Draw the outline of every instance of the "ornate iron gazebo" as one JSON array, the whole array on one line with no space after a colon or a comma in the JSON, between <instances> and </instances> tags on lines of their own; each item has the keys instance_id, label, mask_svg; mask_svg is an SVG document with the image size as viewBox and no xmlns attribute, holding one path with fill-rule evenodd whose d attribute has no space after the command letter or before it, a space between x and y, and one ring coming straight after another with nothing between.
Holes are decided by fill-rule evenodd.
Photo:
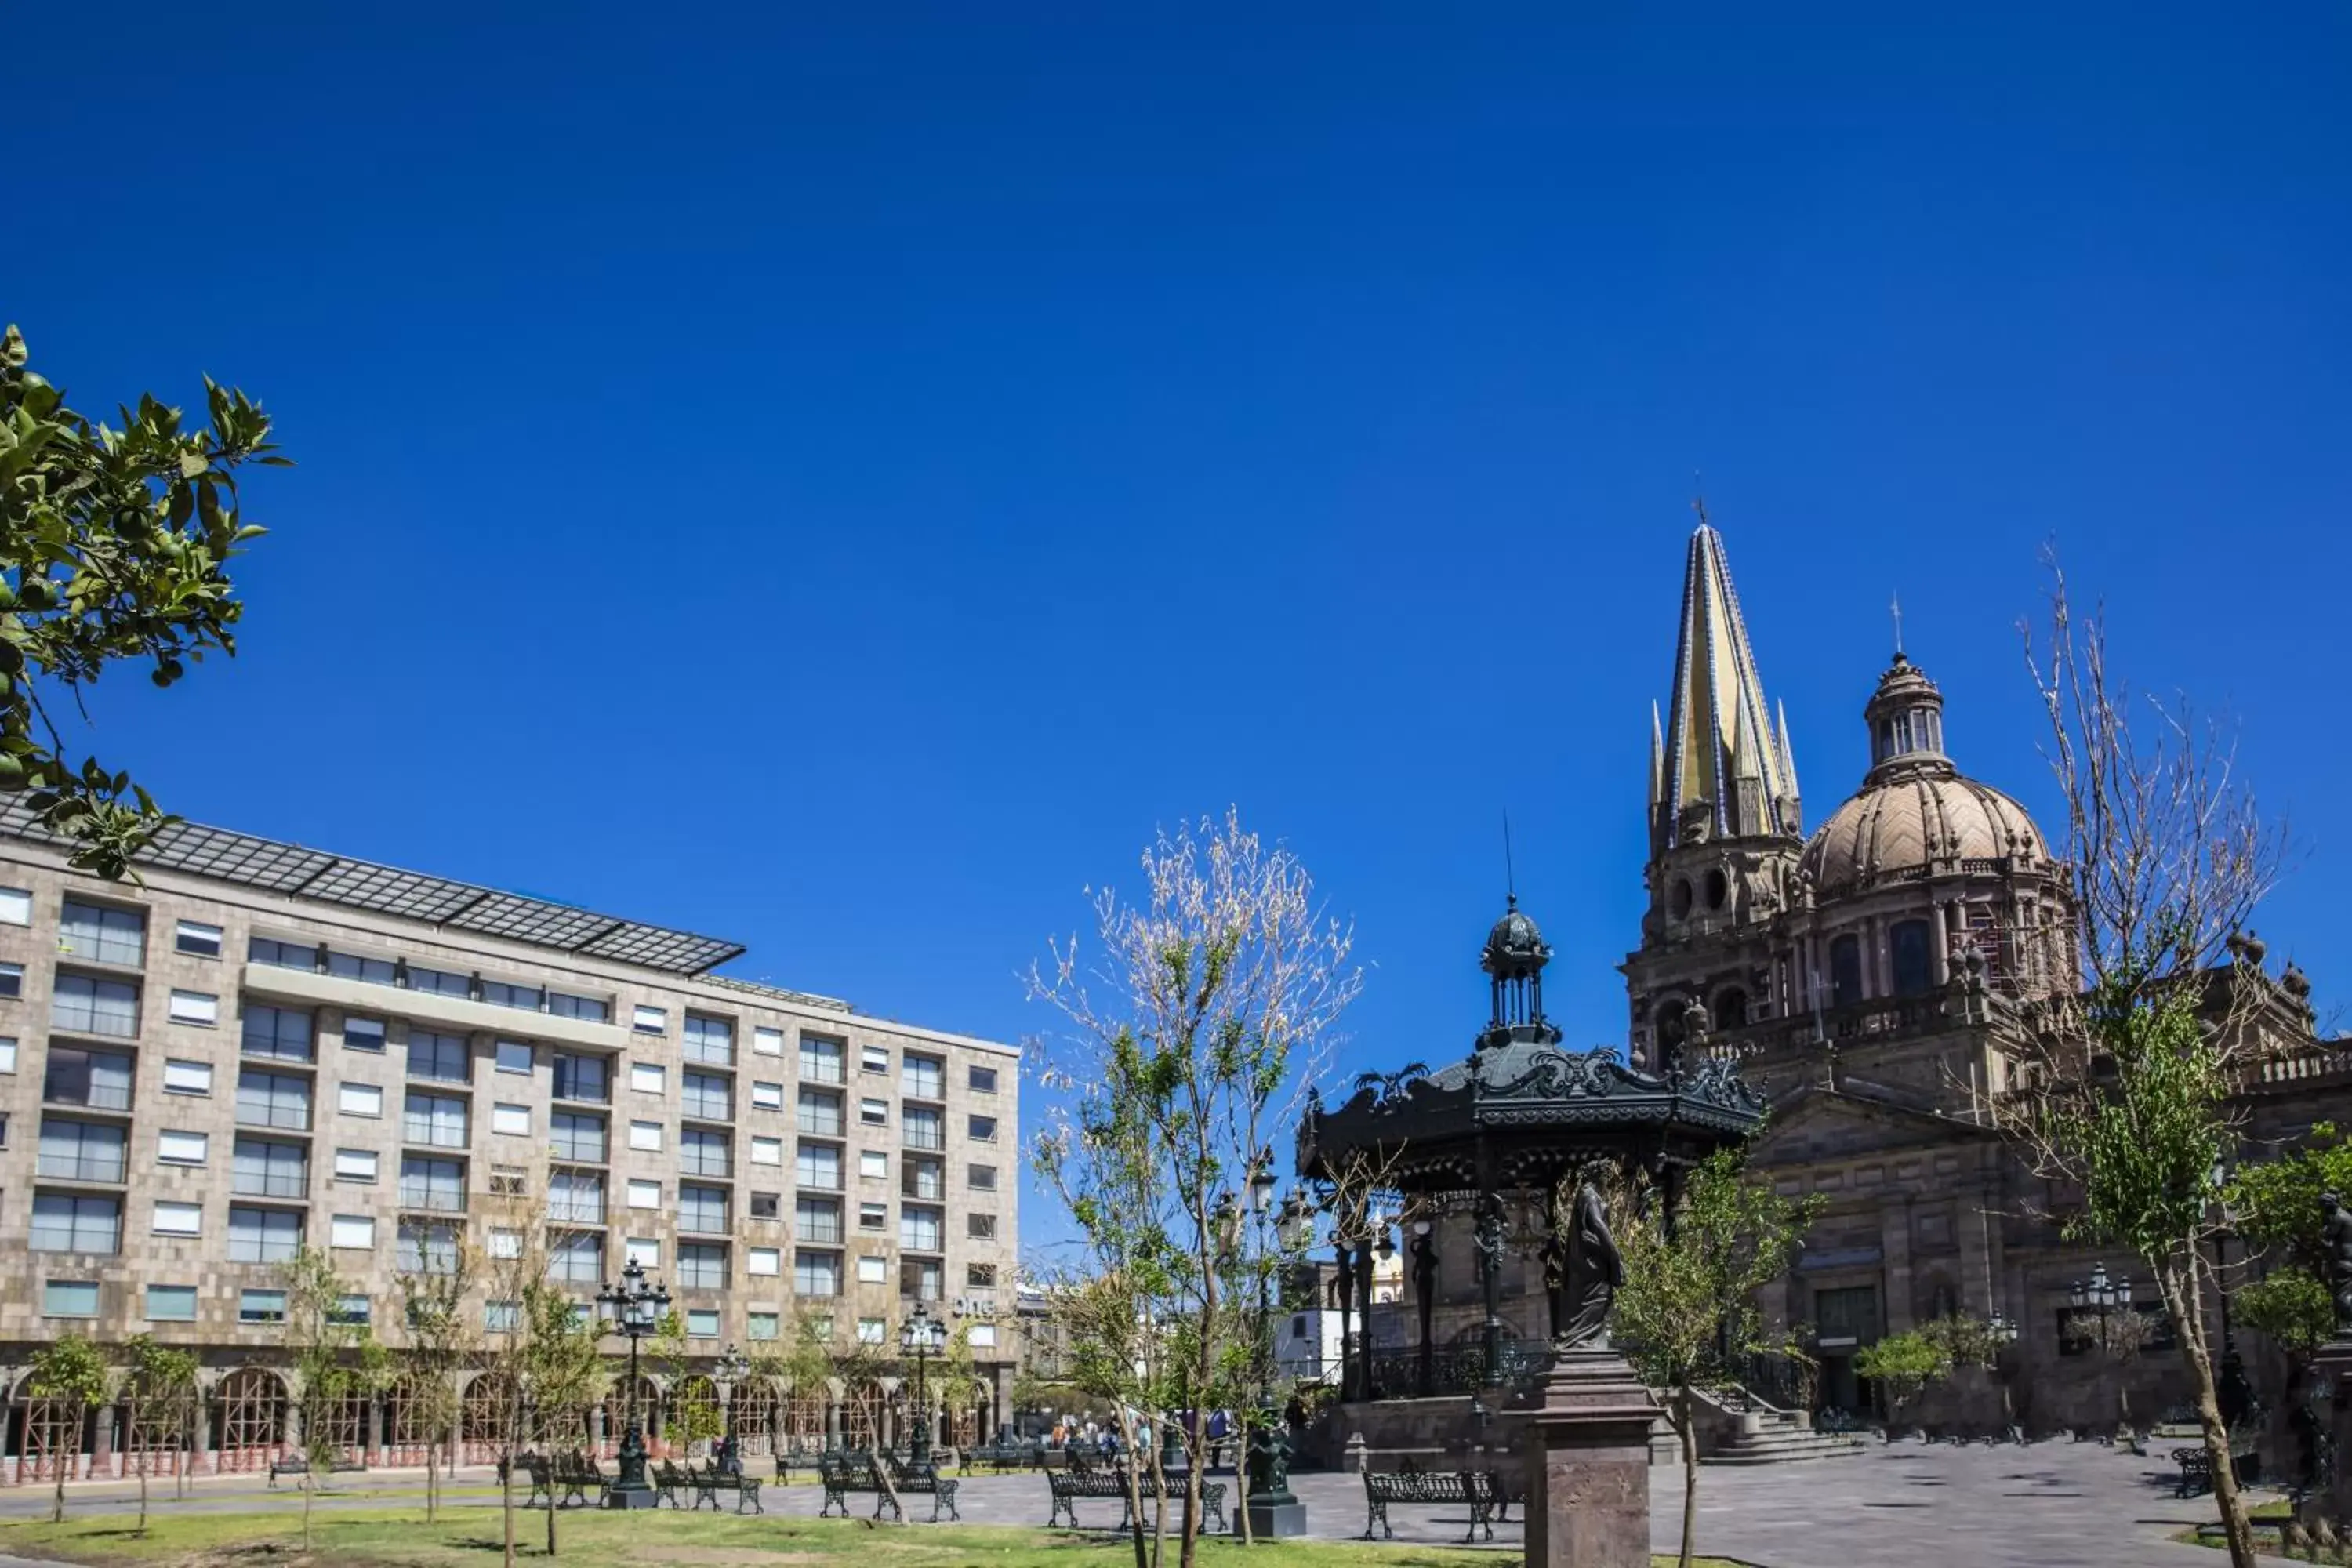
<instances>
[{"instance_id":1,"label":"ornate iron gazebo","mask_svg":"<svg viewBox=\"0 0 2352 1568\"><path fill-rule=\"evenodd\" d=\"M1430 1300L1435 1258L1428 1226L1448 1218L1470 1221L1484 1300L1483 1343L1471 1386L1504 1382L1514 1369L1502 1335L1501 1285L1505 1254L1515 1243L1542 1259L1551 1317L1549 1350L1605 1337L1608 1286L1578 1281L1579 1258L1598 1257L1613 1268L1614 1249L1597 1195L1580 1195L1580 1219L1565 1231L1552 1225L1553 1194L1597 1165L1645 1180L1673 1211L1687 1168L1752 1134L1763 1121L1764 1103L1727 1059L1686 1064L1677 1054L1655 1075L1627 1067L1612 1047L1569 1051L1541 1009L1540 981L1551 952L1514 899L1487 938L1481 962L1492 983L1493 1014L1466 1058L1441 1069L1368 1085L1335 1110L1312 1100L1298 1132L1297 1173L1359 1215L1340 1227L1339 1267L1342 1293L1360 1296L1368 1320L1372 1253L1394 1254L1383 1223L1363 1221L1363 1208L1391 1201L1416 1232L1412 1244L1420 1319L1418 1392L1433 1393ZM1354 1368L1342 1366L1342 1398L1370 1396L1369 1328ZM1539 1350L1520 1356L1535 1373L1550 1358Z\"/></svg>"}]
</instances>

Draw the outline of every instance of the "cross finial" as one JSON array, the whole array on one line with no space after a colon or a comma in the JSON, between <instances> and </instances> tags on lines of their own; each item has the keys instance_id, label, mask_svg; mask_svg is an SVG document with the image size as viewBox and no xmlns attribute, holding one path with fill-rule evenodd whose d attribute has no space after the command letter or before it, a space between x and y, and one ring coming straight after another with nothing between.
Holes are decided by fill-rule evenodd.
<instances>
[{"instance_id":1,"label":"cross finial","mask_svg":"<svg viewBox=\"0 0 2352 1568\"><path fill-rule=\"evenodd\" d=\"M1901 659L1905 655L1902 626L1902 613L1898 593L1892 598L1890 606L1894 626L1896 658Z\"/></svg>"},{"instance_id":2,"label":"cross finial","mask_svg":"<svg viewBox=\"0 0 2352 1568\"><path fill-rule=\"evenodd\" d=\"M1695 469L1694 476L1695 493L1691 505L1702 527L1711 526L1705 509L1703 494L1698 492L1698 475Z\"/></svg>"},{"instance_id":3,"label":"cross finial","mask_svg":"<svg viewBox=\"0 0 2352 1568\"><path fill-rule=\"evenodd\" d=\"M1503 831L1505 842L1507 879L1507 900L1509 907L1516 910L1515 873L1513 864L1510 828L1507 807L1503 814Z\"/></svg>"}]
</instances>

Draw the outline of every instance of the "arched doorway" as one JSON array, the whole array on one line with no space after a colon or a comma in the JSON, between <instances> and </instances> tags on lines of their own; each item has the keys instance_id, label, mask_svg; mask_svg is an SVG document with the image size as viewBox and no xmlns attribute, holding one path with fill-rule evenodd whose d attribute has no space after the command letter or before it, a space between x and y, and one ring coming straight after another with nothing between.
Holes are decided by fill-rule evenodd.
<instances>
[{"instance_id":1,"label":"arched doorway","mask_svg":"<svg viewBox=\"0 0 2352 1568\"><path fill-rule=\"evenodd\" d=\"M716 1386L709 1377L698 1373L680 1378L672 1392L662 1429L665 1444L670 1452L697 1458L708 1452L710 1442L724 1430L721 1408Z\"/></svg>"},{"instance_id":2,"label":"arched doorway","mask_svg":"<svg viewBox=\"0 0 2352 1568\"><path fill-rule=\"evenodd\" d=\"M419 1373L404 1373L394 1381L385 1394L383 1440L385 1463L395 1466L415 1466L425 1464L433 1446L443 1435L433 1431L436 1410L443 1414L436 1419L446 1420L448 1404L433 1398L431 1390L421 1382Z\"/></svg>"},{"instance_id":3,"label":"arched doorway","mask_svg":"<svg viewBox=\"0 0 2352 1568\"><path fill-rule=\"evenodd\" d=\"M226 1374L216 1386L212 1405L215 1470L247 1470L266 1468L281 1457L289 1403L285 1384L276 1372L252 1366Z\"/></svg>"},{"instance_id":4,"label":"arched doorway","mask_svg":"<svg viewBox=\"0 0 2352 1568\"><path fill-rule=\"evenodd\" d=\"M504 1373L493 1372L477 1375L467 1384L461 1399L459 1421L459 1446L463 1463L472 1464L491 1463L500 1455L514 1405L513 1382Z\"/></svg>"},{"instance_id":5,"label":"arched doorway","mask_svg":"<svg viewBox=\"0 0 2352 1568\"><path fill-rule=\"evenodd\" d=\"M602 1450L608 1456L617 1453L627 1429L631 1398L629 1379L625 1374L616 1378L604 1403ZM636 1408L646 1432L651 1434L659 1431L660 1403L657 1390L649 1379L640 1374L635 1380Z\"/></svg>"},{"instance_id":6,"label":"arched doorway","mask_svg":"<svg viewBox=\"0 0 2352 1568\"><path fill-rule=\"evenodd\" d=\"M735 1384L730 1394L730 1422L742 1455L761 1455L775 1451L776 1422L780 1402L773 1380L761 1376L749 1376Z\"/></svg>"}]
</instances>

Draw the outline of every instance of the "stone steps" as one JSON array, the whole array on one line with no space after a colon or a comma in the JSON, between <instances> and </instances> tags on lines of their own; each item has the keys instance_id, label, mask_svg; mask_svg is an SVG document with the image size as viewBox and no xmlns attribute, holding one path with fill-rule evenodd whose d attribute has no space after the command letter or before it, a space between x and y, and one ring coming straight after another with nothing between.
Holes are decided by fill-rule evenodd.
<instances>
[{"instance_id":1,"label":"stone steps","mask_svg":"<svg viewBox=\"0 0 2352 1568\"><path fill-rule=\"evenodd\" d=\"M1820 1433L1800 1424L1794 1416L1783 1412L1759 1410L1753 1413L1757 1424L1754 1431L1744 1431L1702 1462L1712 1465L1749 1466L1856 1456L1864 1451L1864 1445L1852 1435Z\"/></svg>"}]
</instances>

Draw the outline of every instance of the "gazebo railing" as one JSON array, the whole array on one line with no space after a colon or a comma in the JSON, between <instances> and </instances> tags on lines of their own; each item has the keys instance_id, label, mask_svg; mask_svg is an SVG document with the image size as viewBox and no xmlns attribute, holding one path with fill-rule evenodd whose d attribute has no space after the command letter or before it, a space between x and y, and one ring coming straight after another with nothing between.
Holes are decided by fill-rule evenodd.
<instances>
[{"instance_id":1,"label":"gazebo railing","mask_svg":"<svg viewBox=\"0 0 2352 1568\"><path fill-rule=\"evenodd\" d=\"M1541 1379L1550 1365L1550 1342L1543 1340L1505 1340L1497 1376L1489 1372L1483 1344L1474 1342L1432 1348L1428 1395L1461 1395L1500 1385L1533 1383ZM1405 1398L1422 1395L1421 1358L1417 1349L1375 1353L1370 1363L1371 1397L1377 1398Z\"/></svg>"}]
</instances>

